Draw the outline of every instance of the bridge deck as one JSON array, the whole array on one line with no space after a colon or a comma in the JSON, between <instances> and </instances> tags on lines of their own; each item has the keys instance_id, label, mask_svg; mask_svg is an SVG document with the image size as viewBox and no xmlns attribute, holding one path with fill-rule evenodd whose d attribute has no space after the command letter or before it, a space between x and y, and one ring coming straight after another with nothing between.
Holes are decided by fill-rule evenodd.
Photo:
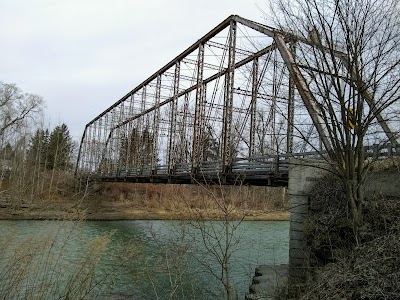
<instances>
[{"instance_id":1,"label":"bridge deck","mask_svg":"<svg viewBox=\"0 0 400 300\"><path fill-rule=\"evenodd\" d=\"M231 174L227 173L207 174L182 173L180 174L158 174L147 176L102 176L96 177L96 181L111 182L123 182L146 183L159 183L182 184L202 183L209 184L236 185L274 186L288 186L288 173L273 173L262 175L250 176L246 174Z\"/></svg>"},{"instance_id":2,"label":"bridge deck","mask_svg":"<svg viewBox=\"0 0 400 300\"><path fill-rule=\"evenodd\" d=\"M114 172L100 172L93 175L93 179L101 181L155 183L169 183L182 184L201 183L214 184L235 185L246 184L244 185L273 186L286 186L288 183L288 178L289 162L287 156L269 156L250 160L246 159L238 159L228 168L223 171L221 161L212 161L204 162L196 168L192 168L191 164L177 164L170 171L166 165L158 165L156 169L151 169L151 166L145 166L140 168L127 170L121 170Z\"/></svg>"},{"instance_id":3,"label":"bridge deck","mask_svg":"<svg viewBox=\"0 0 400 300\"><path fill-rule=\"evenodd\" d=\"M236 158L228 169L223 170L221 160L204 162L194 169L190 163L182 164L175 164L173 169L168 169L167 165L158 165L155 170L149 165L127 170L120 170L112 172L107 172L101 171L91 174L90 178L95 181L112 182L160 183L183 184L203 183L210 184L237 185L274 186L287 186L289 178L289 158L292 157L299 159L327 159L327 152L314 151L295 154L272 155L247 158ZM386 145L365 146L365 158L382 159L394 156L398 156L400 152L400 146Z\"/></svg>"}]
</instances>

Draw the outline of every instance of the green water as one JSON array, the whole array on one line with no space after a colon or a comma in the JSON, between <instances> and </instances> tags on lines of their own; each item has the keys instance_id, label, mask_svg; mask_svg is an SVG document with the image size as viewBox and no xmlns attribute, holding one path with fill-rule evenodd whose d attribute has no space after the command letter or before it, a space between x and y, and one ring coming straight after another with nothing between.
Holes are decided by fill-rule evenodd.
<instances>
[{"instance_id":1,"label":"green water","mask_svg":"<svg viewBox=\"0 0 400 300\"><path fill-rule=\"evenodd\" d=\"M160 220L136 221L91 221L79 222L57 221L0 221L0 280L10 280L15 277L13 270L21 260L16 253L26 248L31 249L39 262L30 267L26 265L30 279L17 289L23 289L22 295L45 280L39 275L46 272L46 286L50 285L51 280L57 280L56 287L52 288L51 293L42 293L49 299L58 299L70 278L79 278L75 281L82 282L82 276L87 265L94 266L88 299L222 299L221 285L216 277L222 275L221 264L217 261L223 259L223 250L228 248L230 275L233 290L239 299L244 299L256 266L262 264L287 264L288 258L289 222L253 221L223 223L219 221L200 223L185 221L164 221ZM10 299L21 299L16 291L6 291ZM105 237L108 242L104 249L99 246L100 237ZM36 249L35 245L41 243L47 245ZM100 248L100 253L89 249L95 249ZM6 292L0 288L0 296ZM30 292L31 296L38 292Z\"/></svg>"}]
</instances>

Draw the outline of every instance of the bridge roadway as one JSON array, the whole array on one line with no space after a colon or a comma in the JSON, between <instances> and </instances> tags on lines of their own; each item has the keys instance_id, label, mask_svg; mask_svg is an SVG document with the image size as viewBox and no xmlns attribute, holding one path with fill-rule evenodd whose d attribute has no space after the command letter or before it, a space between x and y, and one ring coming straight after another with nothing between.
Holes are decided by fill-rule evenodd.
<instances>
[{"instance_id":1,"label":"bridge roadway","mask_svg":"<svg viewBox=\"0 0 400 300\"><path fill-rule=\"evenodd\" d=\"M201 163L197 168L192 168L191 164L175 164L173 169L169 170L167 165L158 165L157 168L152 170L150 166L144 166L139 168L127 170L120 170L113 172L100 172L96 174L92 174L92 179L99 181L154 183L165 183L182 184L201 183L214 184L235 185L246 184L244 185L273 186L287 186L288 180L289 161L287 155L272 155L270 156L263 156L250 158L235 159L229 167L223 170L221 161L209 161Z\"/></svg>"},{"instance_id":2,"label":"bridge roadway","mask_svg":"<svg viewBox=\"0 0 400 300\"><path fill-rule=\"evenodd\" d=\"M134 169L126 170L120 170L112 172L99 172L91 174L91 180L109 182L161 183L182 184L202 183L211 184L236 185L277 186L287 186L289 178L289 158L321 159L327 160L327 152L314 151L294 154L271 155L248 158L236 158L229 167L223 170L221 161L207 161L202 163L196 168L192 168L191 164L175 164L173 169L168 170L168 165L158 165L156 169L152 169L151 166L145 166ZM365 158L382 159L389 157L400 155L400 145L374 145L365 147Z\"/></svg>"}]
</instances>

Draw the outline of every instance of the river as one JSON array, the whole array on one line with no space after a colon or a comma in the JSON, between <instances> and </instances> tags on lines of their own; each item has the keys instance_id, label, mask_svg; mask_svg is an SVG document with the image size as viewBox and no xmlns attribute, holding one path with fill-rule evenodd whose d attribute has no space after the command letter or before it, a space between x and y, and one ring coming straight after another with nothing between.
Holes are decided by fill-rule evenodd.
<instances>
[{"instance_id":1,"label":"river","mask_svg":"<svg viewBox=\"0 0 400 300\"><path fill-rule=\"evenodd\" d=\"M0 221L1 230L0 245L0 279L2 283L0 290L0 298L13 299L56 299L69 292L70 300L87 294L87 299L223 299L222 286L217 278L223 274L221 266L225 253L229 256L229 275L233 292L240 299L244 299L256 266L262 264L275 265L288 263L289 221L253 221L235 222L209 221L205 222L152 220L114 221L32 221Z\"/></svg>"}]
</instances>

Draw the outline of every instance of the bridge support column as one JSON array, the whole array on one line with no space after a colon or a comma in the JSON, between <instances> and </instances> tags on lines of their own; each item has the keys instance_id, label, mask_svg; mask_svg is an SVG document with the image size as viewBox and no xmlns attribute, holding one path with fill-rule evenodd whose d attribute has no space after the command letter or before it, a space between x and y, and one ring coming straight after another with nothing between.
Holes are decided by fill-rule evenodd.
<instances>
[{"instance_id":1,"label":"bridge support column","mask_svg":"<svg viewBox=\"0 0 400 300\"><path fill-rule=\"evenodd\" d=\"M308 253L306 245L306 241L304 229L308 217L309 207L309 202L310 190L315 182L325 174L329 166L326 162L319 160L308 160L291 158L289 162L289 184L290 206L289 258L289 285L295 286L305 282L307 275Z\"/></svg>"}]
</instances>

